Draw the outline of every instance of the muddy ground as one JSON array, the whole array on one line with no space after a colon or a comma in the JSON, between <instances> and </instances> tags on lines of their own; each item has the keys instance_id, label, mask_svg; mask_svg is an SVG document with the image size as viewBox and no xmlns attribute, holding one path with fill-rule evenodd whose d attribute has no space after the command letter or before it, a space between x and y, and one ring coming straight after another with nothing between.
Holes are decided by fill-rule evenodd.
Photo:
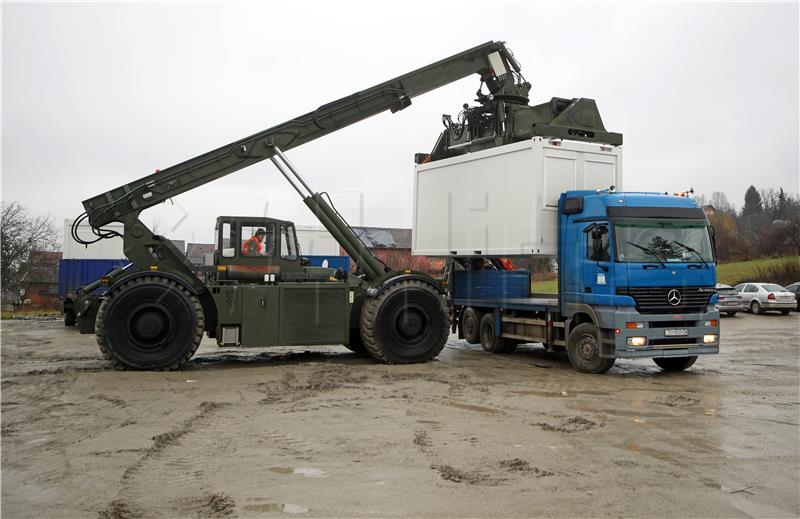
<instances>
[{"instance_id":1,"label":"muddy ground","mask_svg":"<svg viewBox=\"0 0 800 519\"><path fill-rule=\"evenodd\" d=\"M511 356L490 355L453 337L437 362L408 366L381 366L339 347L234 351L220 350L207 338L186 370L166 373L112 371L100 357L93 336L83 336L57 322L3 321L2 326L2 517L83 517L422 516L646 516L701 517L796 516L800 513L800 315L742 315L723 319L722 355L703 358L687 373L663 374L651 361L620 362L605 376L574 373L564 356L553 356L530 344Z\"/></svg>"}]
</instances>

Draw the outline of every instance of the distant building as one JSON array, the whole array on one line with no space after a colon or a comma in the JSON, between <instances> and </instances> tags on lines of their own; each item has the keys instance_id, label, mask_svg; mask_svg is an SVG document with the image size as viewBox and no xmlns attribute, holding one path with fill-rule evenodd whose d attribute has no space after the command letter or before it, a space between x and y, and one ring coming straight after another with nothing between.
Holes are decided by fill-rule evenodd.
<instances>
[{"instance_id":1,"label":"distant building","mask_svg":"<svg viewBox=\"0 0 800 519\"><path fill-rule=\"evenodd\" d=\"M186 246L186 242L183 240L173 240L171 239L172 244L182 253L185 254L187 250Z\"/></svg>"},{"instance_id":2,"label":"distant building","mask_svg":"<svg viewBox=\"0 0 800 519\"><path fill-rule=\"evenodd\" d=\"M186 250L187 259L194 265L208 265L213 264L214 244L196 243L188 243Z\"/></svg>"},{"instance_id":3,"label":"distant building","mask_svg":"<svg viewBox=\"0 0 800 519\"><path fill-rule=\"evenodd\" d=\"M407 228L357 227L353 227L354 231L370 250L377 257L394 270L409 269L427 273L435 277L441 276L444 271L445 261L441 258L411 255L411 246L412 230ZM346 252L342 249L341 254L346 256Z\"/></svg>"},{"instance_id":4,"label":"distant building","mask_svg":"<svg viewBox=\"0 0 800 519\"><path fill-rule=\"evenodd\" d=\"M59 262L62 257L62 252L40 251L32 251L27 260L22 266L22 272L21 281L23 289L22 300L23 305L32 308L42 309L57 308L59 304L58 283Z\"/></svg>"}]
</instances>

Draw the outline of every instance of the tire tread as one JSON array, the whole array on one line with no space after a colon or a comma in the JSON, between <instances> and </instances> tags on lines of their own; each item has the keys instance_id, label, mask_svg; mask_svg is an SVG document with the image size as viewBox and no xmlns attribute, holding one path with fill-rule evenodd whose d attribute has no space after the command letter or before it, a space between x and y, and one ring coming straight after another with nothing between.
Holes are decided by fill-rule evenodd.
<instances>
[{"instance_id":1,"label":"tire tread","mask_svg":"<svg viewBox=\"0 0 800 519\"><path fill-rule=\"evenodd\" d=\"M124 370L132 369L136 370L169 371L176 370L185 365L197 350L200 344L205 327L203 310L200 301L182 285L172 280L158 276L146 276L132 279L122 284L106 295L98 310L95 323L95 335L100 351L105 358L113 363L115 369ZM195 327L192 340L192 345L181 358L166 366L155 367L132 365L121 361L115 353L111 344L106 340L105 327L105 320L108 309L116 297L125 291L133 287L144 284L160 284L165 289L178 291L189 301L195 316Z\"/></svg>"}]
</instances>

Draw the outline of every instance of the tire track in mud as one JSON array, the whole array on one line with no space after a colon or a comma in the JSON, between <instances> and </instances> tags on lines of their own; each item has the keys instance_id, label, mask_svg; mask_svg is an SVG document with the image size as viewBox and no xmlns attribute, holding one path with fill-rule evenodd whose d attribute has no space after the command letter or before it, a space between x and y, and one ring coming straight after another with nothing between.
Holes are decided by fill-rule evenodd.
<instances>
[{"instance_id":1,"label":"tire track in mud","mask_svg":"<svg viewBox=\"0 0 800 519\"><path fill-rule=\"evenodd\" d=\"M201 434L197 431L216 411L230 404L204 401L200 404L198 412L173 429L153 437L151 446L146 449L141 457L125 469L120 479L121 487L116 498L97 514L100 519L129 519L150 516L164 517L173 516L227 517L235 511L235 502L224 493L212 491L203 469L208 467L207 460L200 454L213 450L213 443L220 440L213 434Z\"/></svg>"}]
</instances>

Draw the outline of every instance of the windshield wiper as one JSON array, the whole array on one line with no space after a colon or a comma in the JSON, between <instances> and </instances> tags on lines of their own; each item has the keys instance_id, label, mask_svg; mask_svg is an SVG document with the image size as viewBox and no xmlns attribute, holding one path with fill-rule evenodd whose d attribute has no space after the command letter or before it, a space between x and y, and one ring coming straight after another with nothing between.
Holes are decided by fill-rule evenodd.
<instances>
[{"instance_id":1,"label":"windshield wiper","mask_svg":"<svg viewBox=\"0 0 800 519\"><path fill-rule=\"evenodd\" d=\"M627 243L636 247L655 258L661 265L662 267L666 267L665 262L660 258L656 252L648 248L627 240L626 244Z\"/></svg>"},{"instance_id":2,"label":"windshield wiper","mask_svg":"<svg viewBox=\"0 0 800 519\"><path fill-rule=\"evenodd\" d=\"M709 264L697 250L676 240L672 240L672 244L673 243L696 255L704 265L707 268L709 268Z\"/></svg>"}]
</instances>

